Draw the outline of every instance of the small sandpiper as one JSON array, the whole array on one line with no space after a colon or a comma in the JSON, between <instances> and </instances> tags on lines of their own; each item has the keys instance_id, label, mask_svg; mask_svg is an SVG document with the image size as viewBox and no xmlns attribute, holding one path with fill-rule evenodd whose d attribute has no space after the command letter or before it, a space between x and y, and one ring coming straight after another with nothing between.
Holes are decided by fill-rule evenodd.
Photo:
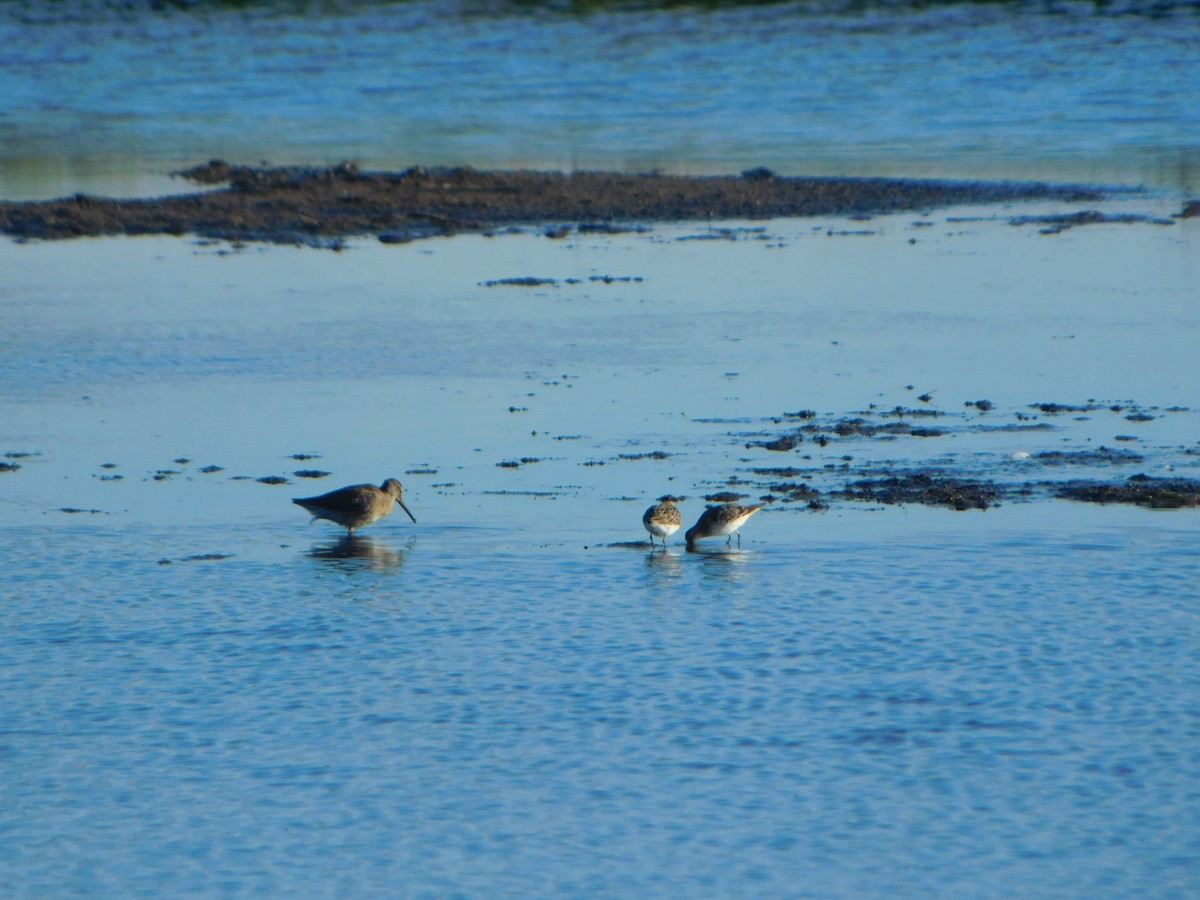
<instances>
[{"instance_id":1,"label":"small sandpiper","mask_svg":"<svg viewBox=\"0 0 1200 900\"><path fill-rule=\"evenodd\" d=\"M349 534L353 535L354 530L374 522L390 514L397 502L415 524L415 518L402 499L403 489L401 483L393 478L388 478L379 488L369 483L344 487L318 496L307 498L294 498L292 502L304 508L313 515L313 520L327 519L347 528Z\"/></svg>"},{"instance_id":2,"label":"small sandpiper","mask_svg":"<svg viewBox=\"0 0 1200 900\"><path fill-rule=\"evenodd\" d=\"M662 538L664 549L666 545L666 538L678 530L682 524L681 515L675 504L680 499L669 494L658 498L658 503L648 508L643 515L642 520L644 526L651 536L651 544L655 544L654 537Z\"/></svg>"},{"instance_id":3,"label":"small sandpiper","mask_svg":"<svg viewBox=\"0 0 1200 900\"><path fill-rule=\"evenodd\" d=\"M749 517L762 508L766 504L759 504L751 506L742 506L734 503L708 507L693 527L685 533L688 551L695 550L695 544L698 540L711 537L727 536L727 544L731 541L733 536ZM740 548L740 534L738 534L738 545Z\"/></svg>"}]
</instances>

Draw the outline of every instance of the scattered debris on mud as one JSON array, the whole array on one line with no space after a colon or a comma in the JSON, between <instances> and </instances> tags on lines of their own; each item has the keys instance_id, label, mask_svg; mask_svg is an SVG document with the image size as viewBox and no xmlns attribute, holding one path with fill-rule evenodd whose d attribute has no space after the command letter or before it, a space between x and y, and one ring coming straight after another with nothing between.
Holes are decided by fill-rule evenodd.
<instances>
[{"instance_id":1,"label":"scattered debris on mud","mask_svg":"<svg viewBox=\"0 0 1200 900\"><path fill-rule=\"evenodd\" d=\"M401 172L364 172L350 162L327 168L238 166L217 160L173 174L212 189L186 195L120 200L84 195L32 202L0 202L0 230L18 239L59 239L100 235L191 234L210 239L296 244L342 249L346 237L369 234L388 244L468 231L486 233L505 226L556 223L546 234L563 238L574 228L582 233L601 233L652 222L812 216L855 216L1030 199L1091 202L1103 199L1103 192L1089 188L1028 183L963 182L874 178L787 178L766 170L752 170L739 176L686 176L592 172L481 171L470 168L411 168Z\"/></svg>"}]
</instances>

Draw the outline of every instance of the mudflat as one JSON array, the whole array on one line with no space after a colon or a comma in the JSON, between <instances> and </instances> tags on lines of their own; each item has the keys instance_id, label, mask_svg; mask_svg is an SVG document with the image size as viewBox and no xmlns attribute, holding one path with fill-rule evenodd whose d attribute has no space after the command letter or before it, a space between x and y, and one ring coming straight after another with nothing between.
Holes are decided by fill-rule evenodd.
<instances>
[{"instance_id":1,"label":"mudflat","mask_svg":"<svg viewBox=\"0 0 1200 900\"><path fill-rule=\"evenodd\" d=\"M190 194L119 200L81 194L53 200L0 203L0 230L19 239L59 239L100 235L187 234L226 240L334 246L344 237L370 235L390 243L515 225L556 224L612 229L628 223L826 215L853 216L1030 199L1077 201L1102 199L1099 190L1039 183L941 181L877 178L788 178L759 167L734 176L690 176L596 172L481 171L470 168L410 168L401 172L366 172L349 163L331 167L246 167L215 160L174 174L209 189Z\"/></svg>"}]
</instances>

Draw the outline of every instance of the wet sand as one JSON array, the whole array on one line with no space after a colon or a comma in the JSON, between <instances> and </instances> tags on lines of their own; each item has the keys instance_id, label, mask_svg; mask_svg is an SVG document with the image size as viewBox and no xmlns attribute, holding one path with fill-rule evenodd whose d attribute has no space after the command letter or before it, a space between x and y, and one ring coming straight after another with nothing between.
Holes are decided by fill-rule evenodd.
<instances>
[{"instance_id":1,"label":"wet sand","mask_svg":"<svg viewBox=\"0 0 1200 900\"><path fill-rule=\"evenodd\" d=\"M591 172L478 171L471 168L411 168L400 173L364 172L349 163L330 168L257 168L212 161L174 174L201 185L225 187L184 195L119 201L86 195L34 202L0 202L0 230L19 239L59 239L100 235L189 234L222 240L338 246L341 239L369 234L389 243L518 225L555 223L562 234L570 225L607 229L633 223L836 215L851 216L925 210L956 205L1034 200L1091 201L1104 198L1097 189L1036 183L961 182L874 178L785 178L765 169L750 169L737 176L703 177Z\"/></svg>"}]
</instances>

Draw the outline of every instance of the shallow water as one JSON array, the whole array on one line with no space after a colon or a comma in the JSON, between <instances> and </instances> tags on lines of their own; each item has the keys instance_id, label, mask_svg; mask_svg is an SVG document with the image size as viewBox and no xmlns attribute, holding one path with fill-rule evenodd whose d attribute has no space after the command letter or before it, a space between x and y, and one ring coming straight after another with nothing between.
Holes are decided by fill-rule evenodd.
<instances>
[{"instance_id":1,"label":"shallow water","mask_svg":"<svg viewBox=\"0 0 1200 900\"><path fill-rule=\"evenodd\" d=\"M1196 222L1079 227L1051 237L1007 222L1016 213L1070 211L1059 205L947 210L872 219L664 226L640 235L462 237L392 247L357 239L342 253L156 238L0 246L0 454L18 470L0 472L0 888L9 896L206 894L624 896L1185 896L1200 892L1196 510L1158 511L1030 498L968 513L831 499L857 472L925 468L1005 482L1198 474L1200 305ZM190 188L163 173L208 158L399 167L413 163L723 172L764 164L790 174L981 176L1150 184L1167 194L1107 202L1108 211L1168 217L1195 186L1199 19L1182 6L1154 15L1105 15L1088 6L943 5L800 15L800 7L635 14L444 15L445 6L408 2L303 16L249 10L95 14L23 4L0 5L0 196L143 195ZM762 468L793 467L831 503L823 512L778 499L748 522L739 545L650 551L639 515L662 492L681 494L688 524L719 489L761 496ZM419 524L395 514L348 541L328 522L310 523L288 498L396 475ZM893 407L936 413L942 437L850 436L777 453L758 445L795 427L787 412L881 420ZM485 284L522 275L555 279L535 289ZM1034 407L1047 401L1096 408L1052 415ZM1094 460L1100 446L1138 455Z\"/></svg>"},{"instance_id":2,"label":"shallow water","mask_svg":"<svg viewBox=\"0 0 1200 900\"><path fill-rule=\"evenodd\" d=\"M1142 184L1183 192L1196 191L1200 20L1193 4L856 4L840 11L813 4L569 15L548 10L421 3L314 5L306 16L288 4L247 4L250 8L87 12L79 5L0 4L0 77L0 197L25 200L85 191L109 195L143 195L187 188L164 174L217 156L244 163L315 164L354 159L369 167L464 164L481 167L732 173L763 164L784 173L1027 179Z\"/></svg>"},{"instance_id":3,"label":"shallow water","mask_svg":"<svg viewBox=\"0 0 1200 900\"><path fill-rule=\"evenodd\" d=\"M927 521L918 538L828 540L814 521L803 544L765 545L732 557L588 551L569 545L515 547L494 525L376 531L367 557L338 558L319 537L297 542L296 529L166 528L147 534L70 526L25 529L25 549L51 565L4 603L7 836L3 881L20 892L395 894L790 894L822 896L905 893L1187 895L1196 884L1195 527L1118 518L1065 535L1022 524L984 539ZM221 543L222 536L243 552L231 560L158 563L156 555ZM281 540L296 543L283 552L255 549Z\"/></svg>"},{"instance_id":4,"label":"shallow water","mask_svg":"<svg viewBox=\"0 0 1200 900\"><path fill-rule=\"evenodd\" d=\"M741 546L649 551L640 513L661 492L683 493L689 522L710 494L759 466L808 466L822 491L846 480L842 464L937 465L980 476L1031 477L1013 453L1131 446L1144 457L1136 466L1037 468L1037 477L1197 474L1196 224L1093 225L1050 237L1006 222L1018 209L932 211L926 216L661 227L638 235L464 237L390 247L362 239L343 253L157 238L0 245L6 330L0 336L0 449L22 468L0 474L0 762L5 784L0 882L8 894L610 895L1186 895L1200 888L1195 852L1199 808L1196 509L1162 512L1035 499L978 513L836 502L825 513L776 502L745 525ZM829 417L871 409L937 408L946 437L839 441L780 454L747 444L778 432L782 413L808 408ZM329 523L310 524L288 498L397 475L419 524L394 514L348 542ZM1046 416L1029 404L1129 401L1153 417L1137 423L1110 409ZM557 280L535 290L484 283L528 274ZM1167 211L1133 199L1112 210ZM962 404L984 397L996 404L986 415ZM1051 430L984 430L1024 422Z\"/></svg>"}]
</instances>

